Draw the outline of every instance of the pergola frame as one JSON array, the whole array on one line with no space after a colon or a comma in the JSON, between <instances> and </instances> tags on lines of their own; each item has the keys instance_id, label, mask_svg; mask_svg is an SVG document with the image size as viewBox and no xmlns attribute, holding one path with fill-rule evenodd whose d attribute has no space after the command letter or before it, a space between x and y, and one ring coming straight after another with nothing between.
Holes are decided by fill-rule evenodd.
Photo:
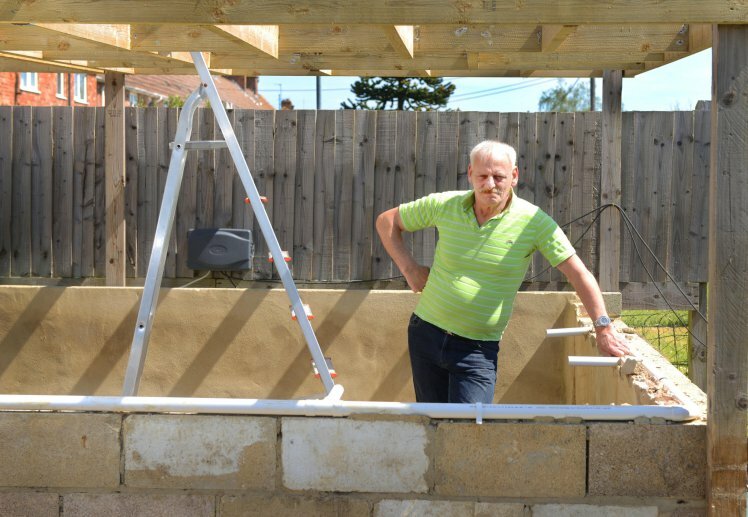
<instances>
[{"instance_id":1,"label":"pergola frame","mask_svg":"<svg viewBox=\"0 0 748 517\"><path fill-rule=\"evenodd\" d=\"M744 314L748 289L748 26L748 3L738 0L705 2L701 0L609 0L604 2L533 0L512 3L506 0L349 0L281 2L274 1L102 0L95 2L75 0L0 0L0 71L50 71L103 72L106 76L106 161L107 283L124 286L124 73L194 73L187 51L202 51L213 72L248 75L474 76L487 77L603 77L602 202L620 202L621 170L621 80L713 46L712 122L709 219L708 392L707 454L708 464L708 506L710 515L744 515L746 506L748 401L748 320ZM609 210L601 219L600 282L605 290L618 290L618 221Z\"/></svg>"}]
</instances>

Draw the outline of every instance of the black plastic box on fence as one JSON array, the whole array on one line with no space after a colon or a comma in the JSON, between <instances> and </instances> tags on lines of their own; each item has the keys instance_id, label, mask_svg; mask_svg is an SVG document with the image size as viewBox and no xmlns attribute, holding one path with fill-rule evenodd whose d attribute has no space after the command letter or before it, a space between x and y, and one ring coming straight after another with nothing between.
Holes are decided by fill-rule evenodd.
<instances>
[{"instance_id":1,"label":"black plastic box on fence","mask_svg":"<svg viewBox=\"0 0 748 517\"><path fill-rule=\"evenodd\" d=\"M206 228L204 229L193 229L188 232L188 250L187 267L196 270L233 271L251 270L254 251L254 247L250 230L244 229L218 228Z\"/></svg>"}]
</instances>

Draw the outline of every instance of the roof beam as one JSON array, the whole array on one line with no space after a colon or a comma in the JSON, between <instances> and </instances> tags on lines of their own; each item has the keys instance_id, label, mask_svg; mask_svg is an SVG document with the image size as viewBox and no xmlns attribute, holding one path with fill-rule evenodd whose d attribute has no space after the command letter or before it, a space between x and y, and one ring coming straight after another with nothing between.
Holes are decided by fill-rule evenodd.
<instances>
[{"instance_id":1,"label":"roof beam","mask_svg":"<svg viewBox=\"0 0 748 517\"><path fill-rule=\"evenodd\" d=\"M551 25L543 25L541 28L541 48L542 52L552 52L557 50L560 45L564 42L569 35L576 31L577 27L576 25L562 25L555 24Z\"/></svg>"},{"instance_id":2,"label":"roof beam","mask_svg":"<svg viewBox=\"0 0 748 517\"><path fill-rule=\"evenodd\" d=\"M36 26L66 35L81 39L92 41L101 44L109 45L126 49L130 49L130 34L129 25L118 25L114 24L102 25L58 23L41 23Z\"/></svg>"},{"instance_id":3,"label":"roof beam","mask_svg":"<svg viewBox=\"0 0 748 517\"><path fill-rule=\"evenodd\" d=\"M415 33L413 25L402 25L388 26L390 25L384 27L384 31L386 36L392 45L394 50L402 57L412 59L414 56L414 37Z\"/></svg>"},{"instance_id":4,"label":"roof beam","mask_svg":"<svg viewBox=\"0 0 748 517\"><path fill-rule=\"evenodd\" d=\"M215 25L211 27L216 33L228 35L239 41L264 53L274 58L278 58L279 41L279 25Z\"/></svg>"},{"instance_id":5,"label":"roof beam","mask_svg":"<svg viewBox=\"0 0 748 517\"><path fill-rule=\"evenodd\" d=\"M590 2L586 0L567 0L561 3L542 0L475 2L455 2L451 0L422 0L418 2L393 2L386 0L332 0L325 2L299 0L282 9L276 0L254 0L250 2L196 2L192 0L151 0L144 9L142 0L99 0L95 2L82 2L78 0L36 0L31 2L17 0L0 3L0 21L37 23L41 22L102 23L164 23L230 24L343 23L401 25L414 25L430 23L559 24L613 24L664 23L676 21L680 23L719 23L748 24L748 3L731 1L671 0L653 9L651 0L633 0L613 2Z\"/></svg>"},{"instance_id":6,"label":"roof beam","mask_svg":"<svg viewBox=\"0 0 748 517\"><path fill-rule=\"evenodd\" d=\"M90 73L94 74L103 72L102 68L96 68L83 64L67 63L51 61L28 55L26 53L4 52L0 52L0 72L23 70L27 72L67 72Z\"/></svg>"}]
</instances>

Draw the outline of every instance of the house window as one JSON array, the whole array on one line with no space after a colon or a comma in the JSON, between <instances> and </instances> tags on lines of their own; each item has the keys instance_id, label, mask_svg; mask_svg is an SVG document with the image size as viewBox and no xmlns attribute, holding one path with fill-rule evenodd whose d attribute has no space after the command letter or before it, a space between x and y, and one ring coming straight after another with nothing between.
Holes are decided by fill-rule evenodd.
<instances>
[{"instance_id":1,"label":"house window","mask_svg":"<svg viewBox=\"0 0 748 517\"><path fill-rule=\"evenodd\" d=\"M87 103L86 74L74 74L74 100L79 103Z\"/></svg>"},{"instance_id":2,"label":"house window","mask_svg":"<svg viewBox=\"0 0 748 517\"><path fill-rule=\"evenodd\" d=\"M138 98L137 94L133 93L129 93L129 105L132 107L137 107L138 105Z\"/></svg>"},{"instance_id":3,"label":"house window","mask_svg":"<svg viewBox=\"0 0 748 517\"><path fill-rule=\"evenodd\" d=\"M20 73L20 90L36 93L40 93L38 86L38 73Z\"/></svg>"},{"instance_id":4,"label":"house window","mask_svg":"<svg viewBox=\"0 0 748 517\"><path fill-rule=\"evenodd\" d=\"M65 99L67 98L66 93L66 74L62 73L56 73L57 82L57 86L56 95L58 98Z\"/></svg>"}]
</instances>

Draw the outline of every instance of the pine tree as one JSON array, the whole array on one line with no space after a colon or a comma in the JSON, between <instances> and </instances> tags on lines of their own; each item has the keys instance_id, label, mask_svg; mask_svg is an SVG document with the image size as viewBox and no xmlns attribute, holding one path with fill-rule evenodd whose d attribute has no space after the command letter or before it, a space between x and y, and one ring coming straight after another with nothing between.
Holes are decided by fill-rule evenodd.
<instances>
[{"instance_id":1,"label":"pine tree","mask_svg":"<svg viewBox=\"0 0 748 517\"><path fill-rule=\"evenodd\" d=\"M355 100L348 99L340 105L346 109L375 109L380 110L389 109L423 111L445 107L456 87L451 83L444 83L442 78L411 78L389 77L375 77L371 78L362 78L351 86L351 90L356 96Z\"/></svg>"}]
</instances>

